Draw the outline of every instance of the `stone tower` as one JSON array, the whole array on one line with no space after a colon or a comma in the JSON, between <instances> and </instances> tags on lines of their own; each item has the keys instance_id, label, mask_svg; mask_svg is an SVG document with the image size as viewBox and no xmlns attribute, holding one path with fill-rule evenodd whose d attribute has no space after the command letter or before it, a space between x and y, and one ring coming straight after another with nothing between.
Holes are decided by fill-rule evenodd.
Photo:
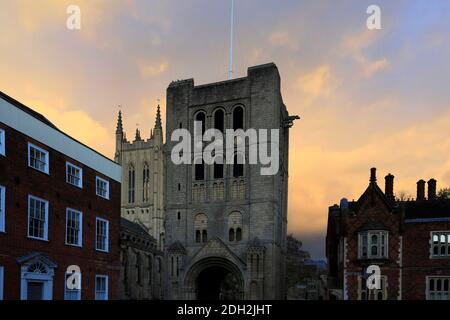
<instances>
[{"instance_id":1,"label":"stone tower","mask_svg":"<svg viewBox=\"0 0 450 320\"><path fill-rule=\"evenodd\" d=\"M157 246L161 251L164 247L164 239L165 235L164 226L164 166L163 135L159 105L158 104L155 124L153 129L150 134L150 138L146 140L142 139L139 129L136 129L135 137L133 141L128 141L123 130L122 119L122 113L119 111L116 133L116 144L115 161L122 166L121 214L124 218L138 223L146 229L157 241Z\"/></svg>"},{"instance_id":2,"label":"stone tower","mask_svg":"<svg viewBox=\"0 0 450 320\"><path fill-rule=\"evenodd\" d=\"M166 183L165 194L166 216L166 284L165 297L169 299L285 299L285 274L288 174L288 131L296 117L289 116L281 96L279 72L274 63L249 68L247 77L209 84L195 86L193 79L172 82L167 89L167 114L166 133L168 137L165 148L166 164ZM202 122L204 129L215 128L221 131L228 129L279 129L279 171L274 175L260 175L261 164L248 164L248 139L246 139L246 151L245 164L174 164L171 159L171 150L178 142L170 140L173 131L178 128L186 128L193 135L194 120Z\"/></svg>"}]
</instances>

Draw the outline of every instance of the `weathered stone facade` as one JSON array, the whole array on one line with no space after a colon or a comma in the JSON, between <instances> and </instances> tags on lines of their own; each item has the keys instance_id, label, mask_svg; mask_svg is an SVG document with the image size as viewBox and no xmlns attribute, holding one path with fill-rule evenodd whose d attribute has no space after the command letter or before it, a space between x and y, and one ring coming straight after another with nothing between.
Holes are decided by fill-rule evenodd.
<instances>
[{"instance_id":1,"label":"weathered stone facade","mask_svg":"<svg viewBox=\"0 0 450 320\"><path fill-rule=\"evenodd\" d=\"M120 232L120 258L121 264L119 288L119 299L145 300L158 299L163 299L163 261L164 256L162 251L157 250L157 245L156 240L152 237L148 233L145 227L137 222L132 222L126 219L122 218Z\"/></svg>"},{"instance_id":2,"label":"weathered stone facade","mask_svg":"<svg viewBox=\"0 0 450 320\"><path fill-rule=\"evenodd\" d=\"M164 243L164 164L163 141L163 132L161 122L159 105L158 104L155 125L148 140L143 140L139 130L137 129L134 141L128 141L122 125L122 116L120 111L119 114L116 133L116 146L115 161L122 166L121 212L122 217L135 222L143 224L157 241L157 248L163 251Z\"/></svg>"},{"instance_id":3,"label":"weathered stone facade","mask_svg":"<svg viewBox=\"0 0 450 320\"><path fill-rule=\"evenodd\" d=\"M165 296L169 299L285 299L285 272L288 172L288 132L294 118L289 116L280 93L280 78L277 68L273 63L249 68L247 77L205 85L195 86L193 79L172 82L167 89L167 116L166 133L169 137L165 147L166 167L165 201L166 209L166 269ZM177 142L170 141L171 133L178 128L186 128L193 133L194 120L202 121L206 129L215 128L220 130L236 128L249 129L279 129L279 171L274 175L260 175L261 164L248 164L248 139L246 139L246 153L245 164L241 167L230 164L221 166L209 165L174 164L171 160L171 150Z\"/></svg>"}]
</instances>

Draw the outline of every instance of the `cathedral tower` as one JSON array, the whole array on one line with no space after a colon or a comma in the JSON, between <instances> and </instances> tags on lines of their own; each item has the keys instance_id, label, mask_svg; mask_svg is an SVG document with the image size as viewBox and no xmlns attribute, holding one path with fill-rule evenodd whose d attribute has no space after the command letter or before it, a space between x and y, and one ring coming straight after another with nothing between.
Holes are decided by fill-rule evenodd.
<instances>
[{"instance_id":1,"label":"cathedral tower","mask_svg":"<svg viewBox=\"0 0 450 320\"><path fill-rule=\"evenodd\" d=\"M249 68L247 77L209 84L195 86L193 79L172 82L167 89L167 102L166 133L168 137L165 148L166 172L165 204L166 208L166 298L171 299L285 299L285 276L288 176L288 133L295 116L289 116L282 99L280 88L280 78L277 67L272 63ZM176 128L186 128L193 135L194 121L201 121L203 130L213 128L223 132L227 129L279 129L279 170L273 175L261 175L261 164L248 164L248 151L245 159L245 164L220 164L208 165L201 162L195 164L174 164L171 159L171 151L178 142L171 141L170 136ZM246 138L246 151L249 146Z\"/></svg>"},{"instance_id":2,"label":"cathedral tower","mask_svg":"<svg viewBox=\"0 0 450 320\"><path fill-rule=\"evenodd\" d=\"M158 104L157 109L155 125L150 134L150 138L146 140L142 139L140 130L136 129L134 141L128 141L123 130L122 118L122 114L119 110L116 133L116 144L115 161L122 166L121 214L125 218L141 225L157 240L158 247L161 251L164 246L164 239L165 235L164 226L164 167L163 136L160 112L160 107Z\"/></svg>"}]
</instances>

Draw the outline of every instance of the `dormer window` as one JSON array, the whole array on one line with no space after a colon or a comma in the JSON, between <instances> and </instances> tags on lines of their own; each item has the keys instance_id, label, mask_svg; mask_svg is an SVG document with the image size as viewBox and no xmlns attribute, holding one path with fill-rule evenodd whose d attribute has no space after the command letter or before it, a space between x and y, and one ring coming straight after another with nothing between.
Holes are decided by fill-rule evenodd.
<instances>
[{"instance_id":1,"label":"dormer window","mask_svg":"<svg viewBox=\"0 0 450 320\"><path fill-rule=\"evenodd\" d=\"M388 231L374 231L371 230L358 233L358 259L388 259Z\"/></svg>"}]
</instances>

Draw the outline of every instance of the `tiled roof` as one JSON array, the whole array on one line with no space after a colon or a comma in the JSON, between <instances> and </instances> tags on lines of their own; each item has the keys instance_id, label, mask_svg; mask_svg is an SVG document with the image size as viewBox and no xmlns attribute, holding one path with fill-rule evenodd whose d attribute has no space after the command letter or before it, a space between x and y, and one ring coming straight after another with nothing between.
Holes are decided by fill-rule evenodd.
<instances>
[{"instance_id":1,"label":"tiled roof","mask_svg":"<svg viewBox=\"0 0 450 320\"><path fill-rule=\"evenodd\" d=\"M120 223L121 229L125 229L148 240L152 242L156 241L142 226L137 223L136 223L122 217Z\"/></svg>"},{"instance_id":2,"label":"tiled roof","mask_svg":"<svg viewBox=\"0 0 450 320\"><path fill-rule=\"evenodd\" d=\"M405 219L433 218L450 218L450 200L433 200L429 201L425 200L426 201L407 201L402 203L405 209Z\"/></svg>"}]
</instances>

